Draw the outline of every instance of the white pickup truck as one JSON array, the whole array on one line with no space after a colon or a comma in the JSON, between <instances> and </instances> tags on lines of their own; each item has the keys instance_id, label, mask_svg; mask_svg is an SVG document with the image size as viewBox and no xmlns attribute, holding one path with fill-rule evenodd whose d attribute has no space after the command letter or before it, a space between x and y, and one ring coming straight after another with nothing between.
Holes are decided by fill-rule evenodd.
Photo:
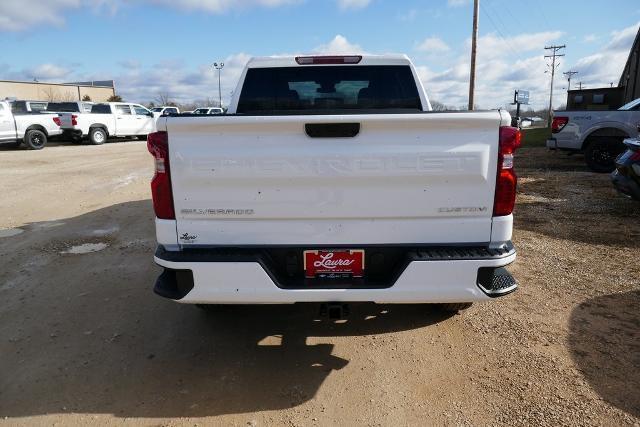
<instances>
[{"instance_id":1,"label":"white pickup truck","mask_svg":"<svg viewBox=\"0 0 640 427\"><path fill-rule=\"evenodd\" d=\"M180 114L180 112L179 108L171 106L161 106L159 107L155 107L151 109L151 110L153 114L156 119L160 117L169 115L174 114Z\"/></svg>"},{"instance_id":2,"label":"white pickup truck","mask_svg":"<svg viewBox=\"0 0 640 427\"><path fill-rule=\"evenodd\" d=\"M103 144L110 137L129 137L133 136L144 137L155 130L155 120L152 112L139 104L116 102L92 105L90 113L63 113L59 114L62 129L66 136L76 140L88 138L89 142L95 145Z\"/></svg>"},{"instance_id":3,"label":"white pickup truck","mask_svg":"<svg viewBox=\"0 0 640 427\"><path fill-rule=\"evenodd\" d=\"M219 107L200 107L202 108L198 108L191 112L191 114L215 115L224 113L223 109Z\"/></svg>"},{"instance_id":4,"label":"white pickup truck","mask_svg":"<svg viewBox=\"0 0 640 427\"><path fill-rule=\"evenodd\" d=\"M506 111L434 113L413 66L405 55L366 56L311 56L254 58L247 63L225 116L172 116L159 121L159 131L148 136L147 147L155 158L156 171L151 185L158 245L154 259L164 270L153 288L157 294L187 304L240 304L324 302L337 310L350 300L383 303L437 303L452 311L514 291L518 284L504 267L515 260L516 253L511 241L516 182L512 156L520 143L520 131L509 126L511 119Z\"/></svg>"},{"instance_id":5,"label":"white pickup truck","mask_svg":"<svg viewBox=\"0 0 640 427\"><path fill-rule=\"evenodd\" d=\"M611 172L615 169L615 159L626 149L623 141L627 138L638 137L640 125L640 99L637 99L615 110L611 111L554 111L554 116L552 124L552 137L547 140L546 144L549 149L579 152L584 152L587 165L594 172L606 173Z\"/></svg>"},{"instance_id":6,"label":"white pickup truck","mask_svg":"<svg viewBox=\"0 0 640 427\"><path fill-rule=\"evenodd\" d=\"M22 112L24 113L13 112L11 103L6 101L0 101L0 142L17 142L19 145L24 144L28 149L37 150L42 149L47 143L49 137L62 134L57 116L38 112Z\"/></svg>"}]
</instances>

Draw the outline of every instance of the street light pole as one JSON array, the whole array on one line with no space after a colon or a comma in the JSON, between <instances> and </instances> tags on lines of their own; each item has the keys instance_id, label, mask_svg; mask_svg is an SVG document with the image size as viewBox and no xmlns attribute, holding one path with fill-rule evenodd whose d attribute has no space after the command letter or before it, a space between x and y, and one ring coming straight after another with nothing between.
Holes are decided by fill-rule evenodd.
<instances>
[{"instance_id":1,"label":"street light pole","mask_svg":"<svg viewBox=\"0 0 640 427\"><path fill-rule=\"evenodd\" d=\"M218 69L218 79L219 99L219 107L222 108L221 95L221 70L224 66L224 62L223 64L222 62L218 63L217 62L213 64L213 66L217 71Z\"/></svg>"}]
</instances>

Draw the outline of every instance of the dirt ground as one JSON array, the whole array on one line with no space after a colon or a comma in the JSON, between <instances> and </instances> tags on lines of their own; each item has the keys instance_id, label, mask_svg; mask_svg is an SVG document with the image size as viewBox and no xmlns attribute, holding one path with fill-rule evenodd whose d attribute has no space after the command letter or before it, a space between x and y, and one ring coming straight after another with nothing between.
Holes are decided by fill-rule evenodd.
<instances>
[{"instance_id":1,"label":"dirt ground","mask_svg":"<svg viewBox=\"0 0 640 427\"><path fill-rule=\"evenodd\" d=\"M143 142L122 142L96 146L51 145L39 152L0 147L0 351L0 425L284 425L300 426L329 425L640 425L640 204L621 198L612 189L607 176L588 173L581 157L524 147L516 158L520 181L514 240L520 255L511 270L522 285L516 294L485 304L477 304L459 316L441 315L425 306L397 306L353 305L349 321L339 323L317 318L317 306L239 307L211 314L159 298L150 291L159 270L151 261L155 243L148 187L152 164Z\"/></svg>"}]
</instances>

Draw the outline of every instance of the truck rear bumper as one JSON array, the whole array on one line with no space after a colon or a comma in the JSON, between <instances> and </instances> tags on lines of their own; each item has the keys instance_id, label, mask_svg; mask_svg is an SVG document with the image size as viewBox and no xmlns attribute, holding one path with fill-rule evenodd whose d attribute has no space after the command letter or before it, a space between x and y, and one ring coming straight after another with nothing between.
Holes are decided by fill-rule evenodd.
<instances>
[{"instance_id":1,"label":"truck rear bumper","mask_svg":"<svg viewBox=\"0 0 640 427\"><path fill-rule=\"evenodd\" d=\"M433 303L482 301L513 292L517 286L515 280L503 267L513 262L517 256L512 244L500 249L457 247L435 248L419 248L407 250L400 272L385 285L373 287L315 287L313 283L302 280L299 285L284 284L265 260L260 249L236 251L232 250L210 250L204 249L176 252L165 251L162 246L157 249L154 259L157 264L165 269L158 279L154 291L161 296L183 303L222 304L282 304L304 302L356 302L397 303Z\"/></svg>"}]
</instances>

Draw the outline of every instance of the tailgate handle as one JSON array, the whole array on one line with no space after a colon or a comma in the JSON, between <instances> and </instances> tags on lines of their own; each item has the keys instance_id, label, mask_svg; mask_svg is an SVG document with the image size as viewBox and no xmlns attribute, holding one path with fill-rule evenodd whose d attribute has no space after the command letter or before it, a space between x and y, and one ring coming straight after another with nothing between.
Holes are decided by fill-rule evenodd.
<instances>
[{"instance_id":1,"label":"tailgate handle","mask_svg":"<svg viewBox=\"0 0 640 427\"><path fill-rule=\"evenodd\" d=\"M355 137L360 132L360 123L307 123L305 126L305 131L308 136L312 138L334 138Z\"/></svg>"}]
</instances>

